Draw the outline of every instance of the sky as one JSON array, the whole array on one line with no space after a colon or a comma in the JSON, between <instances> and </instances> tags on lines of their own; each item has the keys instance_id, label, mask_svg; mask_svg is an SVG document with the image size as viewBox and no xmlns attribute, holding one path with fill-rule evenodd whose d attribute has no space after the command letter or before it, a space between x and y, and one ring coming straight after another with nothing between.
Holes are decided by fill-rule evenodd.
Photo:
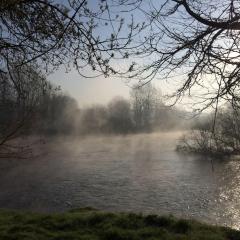
<instances>
[{"instance_id":1,"label":"sky","mask_svg":"<svg viewBox=\"0 0 240 240\"><path fill-rule=\"evenodd\" d=\"M80 107L88 106L94 104L104 104L108 103L111 99L117 96L121 96L125 98L129 98L129 93L131 89L128 85L123 79L110 77L106 78L103 76L96 78L85 78L79 75L77 71L73 69L68 73L66 73L64 67L61 68L49 76L48 79L53 83L60 86L64 93L66 93L70 95L76 99ZM99 23L99 27L96 32L100 31L100 35L104 37L112 33L110 25L105 26L105 24ZM159 88L165 93L168 88L170 87L161 81L154 81L154 85ZM99 0L88 0L88 6L93 9L98 9ZM129 67L129 63L124 62L125 60L121 60L113 65L117 69L121 69L124 65ZM140 23L144 20L142 13L134 11L134 19ZM121 12L120 17L124 17L126 22L130 22L132 12ZM111 17L113 17L117 14L119 14L119 9L112 7L111 10ZM145 4L141 6L146 10L148 7L147 2L142 2ZM60 3L67 4L67 0L56 0ZM154 0L155 4L160 4L164 0ZM129 32L128 28L123 30L124 34ZM138 62L145 61L147 59L138 59ZM132 85L135 83L131 80L130 85Z\"/></svg>"},{"instance_id":2,"label":"sky","mask_svg":"<svg viewBox=\"0 0 240 240\"><path fill-rule=\"evenodd\" d=\"M119 96L129 99L130 97L131 86L134 85L134 82L127 83L125 79L109 77L107 79L103 76L96 78L85 78L79 75L77 71L73 69L69 72L67 74L63 67L57 71L50 75L48 78L53 85L61 86L61 90L66 94L76 99L80 108L89 106L97 104L106 104L110 102L112 98ZM152 81L152 85L155 87L164 95L168 93L172 93L173 89L172 81L167 82L167 81L156 79ZM182 105L179 101L178 107ZM171 104L171 102L168 103Z\"/></svg>"},{"instance_id":3,"label":"sky","mask_svg":"<svg viewBox=\"0 0 240 240\"><path fill-rule=\"evenodd\" d=\"M76 99L80 107L88 106L94 104L105 104L109 101L116 96L121 96L127 98L129 97L129 91L130 89L124 81L120 79L108 78L101 77L95 78L84 78L79 75L77 71L73 69L67 74L63 68L49 76L49 80L56 85L60 85L63 92L70 95Z\"/></svg>"},{"instance_id":4,"label":"sky","mask_svg":"<svg viewBox=\"0 0 240 240\"><path fill-rule=\"evenodd\" d=\"M108 103L111 99L117 96L121 96L125 98L129 98L129 93L131 89L123 79L110 77L106 78L103 76L96 78L85 78L79 75L77 71L73 69L70 72L66 73L64 67L63 67L48 77L49 80L56 85L60 85L63 92L73 97L78 101L79 107L85 107L94 104L104 104ZM164 94L172 93L176 90L176 86L180 86L182 81L181 77L179 75L176 79L172 79L164 81L155 79L153 82L154 86L156 86ZM99 28L102 36L106 36L110 32L106 32L105 26ZM95 8L94 3L99 2L96 0L90 0L89 3L91 7ZM123 60L120 60L116 69L118 69L122 66L124 66ZM137 61L144 61L144 64L148 59L145 58ZM133 81L129 84L133 85ZM59 2L66 2L62 0ZM141 22L140 18L138 22ZM163 1L159 1L158 4L161 2ZM185 101L188 103L189 100ZM137 20L139 17L137 15ZM181 105L181 102L178 104Z\"/></svg>"},{"instance_id":5,"label":"sky","mask_svg":"<svg viewBox=\"0 0 240 240\"><path fill-rule=\"evenodd\" d=\"M49 76L48 79L53 83L60 86L64 93L66 93L70 95L76 99L80 107L88 106L94 104L105 104L109 102L113 98L117 96L121 96L125 98L129 98L129 94L130 88L125 81L119 78L112 78L114 77L105 78L104 76L96 78L85 78L79 75L77 71L73 69L68 73L66 73L64 67L62 67L57 71ZM96 32L100 31L100 35L105 36L110 35L113 31L109 32L112 26L106 26L100 24L101 27ZM87 2L89 7L93 9L98 9L99 0L91 0ZM118 63L117 69L124 65L122 60ZM119 9L115 9L111 13L112 15L120 13L116 11ZM67 0L58 0L60 3L67 4ZM129 13L123 14L122 12L121 17L129 17Z\"/></svg>"}]
</instances>

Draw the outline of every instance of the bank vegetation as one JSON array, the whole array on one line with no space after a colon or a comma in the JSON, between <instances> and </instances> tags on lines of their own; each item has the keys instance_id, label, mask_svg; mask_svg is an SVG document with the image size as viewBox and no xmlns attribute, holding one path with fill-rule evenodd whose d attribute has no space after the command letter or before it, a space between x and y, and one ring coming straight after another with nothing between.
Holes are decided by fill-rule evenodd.
<instances>
[{"instance_id":1,"label":"bank vegetation","mask_svg":"<svg viewBox=\"0 0 240 240\"><path fill-rule=\"evenodd\" d=\"M240 232L229 228L213 226L205 224L192 220L178 219L172 216L164 216L150 215L144 216L140 214L126 213L113 213L98 211L88 208L64 213L50 214L41 214L11 211L1 210L0 215L0 233L1 239L8 240L13 239L18 240L22 239L29 240L58 240L62 239L75 240L95 240L99 239L106 240L140 240L144 239L149 240L163 239L170 240L214 240L236 240L240 239Z\"/></svg>"}]
</instances>

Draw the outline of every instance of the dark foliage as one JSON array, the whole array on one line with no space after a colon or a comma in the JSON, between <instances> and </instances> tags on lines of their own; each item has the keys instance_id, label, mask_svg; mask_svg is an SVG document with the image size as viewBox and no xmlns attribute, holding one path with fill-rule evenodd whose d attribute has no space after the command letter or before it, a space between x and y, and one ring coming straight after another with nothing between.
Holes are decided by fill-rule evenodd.
<instances>
[{"instance_id":1,"label":"dark foliage","mask_svg":"<svg viewBox=\"0 0 240 240\"><path fill-rule=\"evenodd\" d=\"M239 232L228 228L219 227L206 225L192 220L177 219L173 217L163 217L157 216L153 217L136 214L122 214L105 213L100 211L80 209L79 211L73 211L69 213L45 215L41 214L1 211L0 216L0 234L2 239L24 239L28 240L39 239L70 239L92 240L99 239L110 240L115 239L122 240L161 239L174 240L178 239L187 240L211 240L215 239L222 240L236 240L240 238ZM159 224L155 224L157 221Z\"/></svg>"}]
</instances>

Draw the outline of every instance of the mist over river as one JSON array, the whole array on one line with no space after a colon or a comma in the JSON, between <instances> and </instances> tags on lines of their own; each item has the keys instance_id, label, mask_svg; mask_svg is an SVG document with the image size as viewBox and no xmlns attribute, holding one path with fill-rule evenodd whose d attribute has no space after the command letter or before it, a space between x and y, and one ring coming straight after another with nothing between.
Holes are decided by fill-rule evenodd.
<instances>
[{"instance_id":1,"label":"mist over river","mask_svg":"<svg viewBox=\"0 0 240 240\"><path fill-rule=\"evenodd\" d=\"M164 133L142 134L122 136L88 137L80 139L63 138L59 139L49 139L33 148L39 149L35 152L36 157L29 159L18 159L14 160L0 159L0 208L22 209L26 210L46 212L64 211L69 209L89 206L99 209L113 211L128 211L159 214L172 214L182 217L194 218L214 224L219 224L239 228L240 224L240 161L236 160L226 161L214 160L214 171L212 171L211 161L203 156L183 155L175 152L176 141L180 137L179 133Z\"/></svg>"}]
</instances>

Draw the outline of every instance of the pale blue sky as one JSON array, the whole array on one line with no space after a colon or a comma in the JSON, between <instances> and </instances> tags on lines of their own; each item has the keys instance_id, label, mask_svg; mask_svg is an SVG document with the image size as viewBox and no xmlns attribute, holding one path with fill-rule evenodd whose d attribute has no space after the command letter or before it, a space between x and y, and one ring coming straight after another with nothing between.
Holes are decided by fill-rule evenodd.
<instances>
[{"instance_id":1,"label":"pale blue sky","mask_svg":"<svg viewBox=\"0 0 240 240\"><path fill-rule=\"evenodd\" d=\"M101 103L105 104L110 101L113 97L118 96L122 96L128 99L130 89L124 81L119 78L105 78L104 76L97 78L85 78L80 76L77 71L73 69L68 73L66 73L63 66L62 68L49 76L49 80L57 85L60 85L63 91L74 97L78 102L80 107L92 104ZM100 35L104 37L111 34L112 30L110 25L106 26L102 23L96 33L100 33ZM99 0L89 0L87 5L94 10L99 4ZM114 63L118 69L124 65L123 60ZM121 13L121 17L129 18L131 14L127 13ZM119 12L116 12L120 9L114 8L112 13L114 17ZM67 0L57 0L61 3L67 4ZM83 73L88 76L87 71Z\"/></svg>"},{"instance_id":2,"label":"pale blue sky","mask_svg":"<svg viewBox=\"0 0 240 240\"><path fill-rule=\"evenodd\" d=\"M100 104L104 104L110 101L113 97L118 96L122 96L128 99L130 89L124 81L119 78L114 78L110 77L105 79L104 76L96 78L85 78L79 75L77 71L73 69L68 73L65 72L64 67L62 67L56 72L49 76L49 80L57 85L60 85L63 91L67 93L73 97L78 101L80 108L88 105L100 103ZM164 94L172 91L175 86L173 85L177 85L177 80L174 80L175 84L167 84L166 81L160 80L154 81L154 85L161 89ZM113 64L116 65L118 69L125 65L123 59L118 62ZM90 6L94 8L95 4L99 2L99 0L89 0L88 2ZM101 31L101 35L103 36L111 33L107 32L104 26L98 31ZM155 3L160 4L162 1L155 0ZM67 0L58 0L61 2L65 2ZM145 61L148 59L141 59L140 61ZM139 17L137 15L137 20ZM140 21L144 19L139 19Z\"/></svg>"},{"instance_id":3,"label":"pale blue sky","mask_svg":"<svg viewBox=\"0 0 240 240\"><path fill-rule=\"evenodd\" d=\"M73 69L68 73L64 72L63 68L53 74L49 76L49 80L57 85L60 85L63 91L67 93L73 97L78 101L80 107L93 104L101 103L105 104L115 96L122 96L128 99L129 95L129 87L120 79L106 78L102 77L96 78L89 78L87 79L80 76L77 71Z\"/></svg>"}]
</instances>

